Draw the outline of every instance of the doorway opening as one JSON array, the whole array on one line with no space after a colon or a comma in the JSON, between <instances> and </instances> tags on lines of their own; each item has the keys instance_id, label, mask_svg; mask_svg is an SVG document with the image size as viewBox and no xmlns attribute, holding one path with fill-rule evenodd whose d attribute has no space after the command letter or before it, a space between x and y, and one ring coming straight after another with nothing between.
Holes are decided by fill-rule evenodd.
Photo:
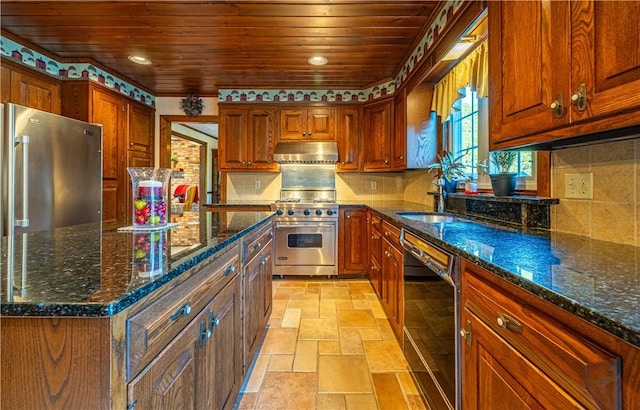
<instances>
[{"instance_id":1,"label":"doorway opening","mask_svg":"<svg viewBox=\"0 0 640 410\"><path fill-rule=\"evenodd\" d=\"M212 153L217 153L217 134L218 116L204 115L193 117L178 115L162 115L160 119L160 133L159 166L174 169L171 185L173 196L177 185L193 185L197 180L198 208L207 203L215 203L219 201L221 188L219 183L220 179L217 167L217 160ZM190 146L197 147L197 154L188 148ZM194 172L197 168L197 177L193 177L189 174ZM194 156L199 157L197 161L198 165L194 166ZM172 156L179 161L172 165ZM186 174L189 179L184 179ZM181 155L180 151L185 151ZM185 171L189 168L189 172Z\"/></svg>"}]
</instances>

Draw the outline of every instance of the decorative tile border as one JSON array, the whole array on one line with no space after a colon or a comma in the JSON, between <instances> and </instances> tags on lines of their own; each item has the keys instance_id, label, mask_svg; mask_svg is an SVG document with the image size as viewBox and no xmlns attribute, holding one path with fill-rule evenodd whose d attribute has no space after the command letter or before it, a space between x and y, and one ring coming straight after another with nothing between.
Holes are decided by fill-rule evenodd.
<instances>
[{"instance_id":1,"label":"decorative tile border","mask_svg":"<svg viewBox=\"0 0 640 410\"><path fill-rule=\"evenodd\" d=\"M375 100L394 93L413 71L432 46L439 35L460 9L465 0L446 0L439 13L394 80L365 89L316 90L296 89L220 89L218 95L219 101L230 102L281 102L285 101L300 102L363 102ZM155 97L120 79L114 77L93 65L85 63L61 63L4 37L0 36L1 48L1 54L28 66L44 71L52 75L63 78L84 78L101 83L147 105L155 106Z\"/></svg>"},{"instance_id":2,"label":"decorative tile border","mask_svg":"<svg viewBox=\"0 0 640 410\"><path fill-rule=\"evenodd\" d=\"M124 95L150 106L155 107L155 97L144 91L140 90L136 87L88 63L62 63L0 35L0 53L5 56L24 65L37 69L59 78L81 79L86 78L92 81L100 83L119 92Z\"/></svg>"}]
</instances>

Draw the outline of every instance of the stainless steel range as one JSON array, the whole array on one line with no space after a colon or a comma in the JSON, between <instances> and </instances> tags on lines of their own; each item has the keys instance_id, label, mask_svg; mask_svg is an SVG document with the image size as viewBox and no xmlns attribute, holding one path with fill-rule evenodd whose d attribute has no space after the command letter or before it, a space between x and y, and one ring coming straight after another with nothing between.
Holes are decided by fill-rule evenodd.
<instances>
[{"instance_id":1,"label":"stainless steel range","mask_svg":"<svg viewBox=\"0 0 640 410\"><path fill-rule=\"evenodd\" d=\"M295 156L295 161L275 157L281 162L282 184L280 199L270 206L276 212L274 240L274 275L325 275L329 277L337 274L337 253L338 207L336 203L335 178L335 163L337 155L328 155L331 147L324 145L317 150L312 149L313 159L307 163L301 155ZM304 148L308 150L310 143L305 143Z\"/></svg>"}]
</instances>

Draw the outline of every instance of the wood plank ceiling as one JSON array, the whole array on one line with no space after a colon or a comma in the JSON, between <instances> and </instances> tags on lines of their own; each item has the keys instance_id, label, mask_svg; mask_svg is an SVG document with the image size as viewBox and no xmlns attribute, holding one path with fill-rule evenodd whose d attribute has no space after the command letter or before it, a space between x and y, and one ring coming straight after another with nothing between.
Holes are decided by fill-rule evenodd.
<instances>
[{"instance_id":1,"label":"wood plank ceiling","mask_svg":"<svg viewBox=\"0 0 640 410\"><path fill-rule=\"evenodd\" d=\"M26 40L60 57L62 61L94 61L131 79L159 96L182 95L193 92L203 95L214 95L219 88L363 88L377 82L393 78L400 64L412 51L424 33L423 27L433 19L432 13L439 11L439 1L395 0L388 1L366 0L325 0L179 1L138 2L134 1L3 1L0 23L2 30ZM309 65L306 60L313 55L323 55L329 60L327 65L319 67ZM128 55L139 55L149 58L153 64L149 66L135 65L128 60Z\"/></svg>"}]
</instances>

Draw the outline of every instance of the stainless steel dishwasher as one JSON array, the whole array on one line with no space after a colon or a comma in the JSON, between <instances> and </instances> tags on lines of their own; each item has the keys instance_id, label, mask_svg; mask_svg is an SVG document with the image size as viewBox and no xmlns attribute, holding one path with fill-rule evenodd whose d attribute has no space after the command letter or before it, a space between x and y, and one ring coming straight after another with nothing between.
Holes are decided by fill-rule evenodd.
<instances>
[{"instance_id":1,"label":"stainless steel dishwasher","mask_svg":"<svg viewBox=\"0 0 640 410\"><path fill-rule=\"evenodd\" d=\"M457 260L453 255L403 229L400 239L404 249L404 321L403 330L404 338L403 349L413 377L421 391L422 397L432 409L460 409L460 386L459 339L457 330L459 326L459 278Z\"/></svg>"}]
</instances>

